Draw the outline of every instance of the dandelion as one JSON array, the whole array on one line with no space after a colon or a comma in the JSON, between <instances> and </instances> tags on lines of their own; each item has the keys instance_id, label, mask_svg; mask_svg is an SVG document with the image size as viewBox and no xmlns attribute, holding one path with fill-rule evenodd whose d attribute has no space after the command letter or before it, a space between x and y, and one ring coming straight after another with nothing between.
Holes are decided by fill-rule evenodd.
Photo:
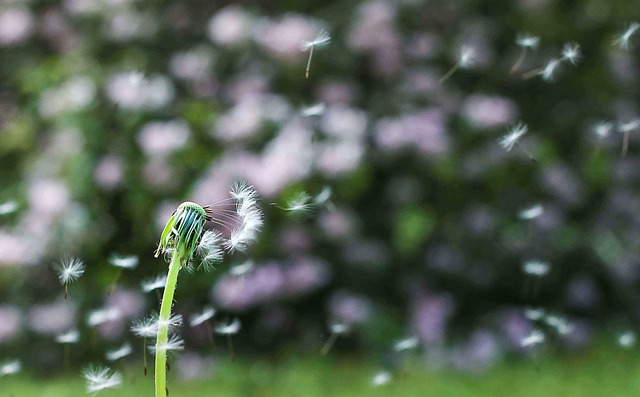
<instances>
[{"instance_id":1,"label":"dandelion","mask_svg":"<svg viewBox=\"0 0 640 397\"><path fill-rule=\"evenodd\" d=\"M77 258L69 258L61 261L61 263L57 264L55 268L60 282L65 288L64 293L64 298L66 299L68 295L68 291L67 290L68 284L76 280L84 274L85 268L83 261Z\"/></svg>"},{"instance_id":2,"label":"dandelion","mask_svg":"<svg viewBox=\"0 0 640 397\"><path fill-rule=\"evenodd\" d=\"M235 359L234 351L231 336L236 334L240 331L241 327L241 323L239 319L235 317L231 322L227 323L221 323L216 325L214 329L214 333L222 335L226 335L229 352L232 361L236 360Z\"/></svg>"},{"instance_id":3,"label":"dandelion","mask_svg":"<svg viewBox=\"0 0 640 397\"><path fill-rule=\"evenodd\" d=\"M204 206L191 202L183 202L171 216L162 232L155 256L164 255L170 262L160 310L156 343L155 380L156 397L165 397L167 392L166 385L166 352L170 350L181 350L185 344L175 335L169 336L169 327L175 325L171 312L179 271L184 267L189 267L195 256L203 257L205 269L222 258L221 246L231 252L246 250L249 244L255 240L263 222L262 213L258 206L258 196L253 187L245 183L237 183L231 188L230 195L235 204L235 212L224 210L216 211L209 206ZM216 232L207 233L204 227L208 220L231 230L229 239L223 242L220 234Z\"/></svg>"},{"instance_id":4,"label":"dandelion","mask_svg":"<svg viewBox=\"0 0 640 397\"><path fill-rule=\"evenodd\" d=\"M314 49L314 48L318 47L322 47L329 44L331 40L330 34L325 30L321 30L315 38L311 41L303 41L303 43L300 47L300 51L309 51L309 55L305 73L305 76L308 80L309 76L310 65Z\"/></svg>"},{"instance_id":5,"label":"dandelion","mask_svg":"<svg viewBox=\"0 0 640 397\"><path fill-rule=\"evenodd\" d=\"M0 378L8 375L12 375L16 374L20 372L22 368L22 363L21 361L16 359L17 360L4 361L6 362L0 363Z\"/></svg>"},{"instance_id":6,"label":"dandelion","mask_svg":"<svg viewBox=\"0 0 640 397\"><path fill-rule=\"evenodd\" d=\"M87 392L94 394L106 389L116 388L122 385L122 375L117 371L111 372L111 368L104 366L89 365L83 369L82 374L87 382Z\"/></svg>"},{"instance_id":7,"label":"dandelion","mask_svg":"<svg viewBox=\"0 0 640 397\"><path fill-rule=\"evenodd\" d=\"M628 151L630 133L636 130L640 127L640 119L636 119L628 122L620 124L617 131L623 134L623 144L621 154L624 158Z\"/></svg>"},{"instance_id":8,"label":"dandelion","mask_svg":"<svg viewBox=\"0 0 640 397\"><path fill-rule=\"evenodd\" d=\"M630 40L633 35L640 29L640 23L634 22L628 26L626 30L617 37L611 44L617 46L624 50L628 50L630 47Z\"/></svg>"},{"instance_id":9,"label":"dandelion","mask_svg":"<svg viewBox=\"0 0 640 397\"><path fill-rule=\"evenodd\" d=\"M17 211L19 207L17 202L15 201L8 201L1 204L0 205L0 216L7 215L13 213Z\"/></svg>"},{"instance_id":10,"label":"dandelion","mask_svg":"<svg viewBox=\"0 0 640 397\"><path fill-rule=\"evenodd\" d=\"M113 362L130 355L132 352L132 347L130 343L126 342L118 348L114 350L107 351L105 355L106 359L109 361Z\"/></svg>"},{"instance_id":11,"label":"dandelion","mask_svg":"<svg viewBox=\"0 0 640 397\"><path fill-rule=\"evenodd\" d=\"M374 376L372 380L372 384L375 386L382 386L390 383L392 379L392 378L391 374L387 371L380 371Z\"/></svg>"},{"instance_id":12,"label":"dandelion","mask_svg":"<svg viewBox=\"0 0 640 397\"><path fill-rule=\"evenodd\" d=\"M351 330L349 325L342 323L338 323L336 322L329 325L330 335L325 344L321 350L321 355L326 355L332 347L336 340L339 335L347 334Z\"/></svg>"},{"instance_id":13,"label":"dandelion","mask_svg":"<svg viewBox=\"0 0 640 397\"><path fill-rule=\"evenodd\" d=\"M540 216L544 213L544 207L540 204L535 204L527 208L522 209L518 214L518 218L525 220L531 220L536 218Z\"/></svg>"},{"instance_id":14,"label":"dandelion","mask_svg":"<svg viewBox=\"0 0 640 397\"><path fill-rule=\"evenodd\" d=\"M472 67L475 63L475 49L471 47L467 46L462 46L459 54L458 61L439 81L441 84L445 81L459 69L467 69Z\"/></svg>"},{"instance_id":15,"label":"dandelion","mask_svg":"<svg viewBox=\"0 0 640 397\"><path fill-rule=\"evenodd\" d=\"M527 52L530 48L532 50L537 48L540 40L538 36L536 36L526 33L517 34L516 41L517 46L521 47L521 51L519 56L514 64L510 69L510 73L514 73L518 70L525 58Z\"/></svg>"},{"instance_id":16,"label":"dandelion","mask_svg":"<svg viewBox=\"0 0 640 397\"><path fill-rule=\"evenodd\" d=\"M192 328L196 327L208 321L213 318L216 312L216 309L210 306L206 306L201 313L192 316L189 323Z\"/></svg>"},{"instance_id":17,"label":"dandelion","mask_svg":"<svg viewBox=\"0 0 640 397\"><path fill-rule=\"evenodd\" d=\"M631 331L627 331L620 333L617 338L617 341L619 345L623 348L627 349L631 348L636 345L637 338L635 332Z\"/></svg>"},{"instance_id":18,"label":"dandelion","mask_svg":"<svg viewBox=\"0 0 640 397\"><path fill-rule=\"evenodd\" d=\"M521 346L524 347L528 347L538 345L544 343L545 339L545 335L542 330L537 329L533 329L529 335L521 340Z\"/></svg>"},{"instance_id":19,"label":"dandelion","mask_svg":"<svg viewBox=\"0 0 640 397\"><path fill-rule=\"evenodd\" d=\"M397 352L412 350L418 347L419 342L417 337L410 337L403 339L396 342L393 347L393 350Z\"/></svg>"},{"instance_id":20,"label":"dandelion","mask_svg":"<svg viewBox=\"0 0 640 397\"><path fill-rule=\"evenodd\" d=\"M562 59L568 61L572 65L576 66L578 61L581 57L581 52L579 44L575 43L566 43L563 48L562 53Z\"/></svg>"},{"instance_id":21,"label":"dandelion","mask_svg":"<svg viewBox=\"0 0 640 397\"><path fill-rule=\"evenodd\" d=\"M304 107L301 111L301 115L304 117L320 116L321 115L325 112L326 108L326 107L325 103L320 103L314 104L307 107Z\"/></svg>"},{"instance_id":22,"label":"dandelion","mask_svg":"<svg viewBox=\"0 0 640 397\"><path fill-rule=\"evenodd\" d=\"M149 316L142 319L136 320L130 328L133 333L137 336L143 338L143 355L144 375L147 376L146 343L146 339L156 337L158 330L158 323L157 319L153 316Z\"/></svg>"},{"instance_id":23,"label":"dandelion","mask_svg":"<svg viewBox=\"0 0 640 397\"><path fill-rule=\"evenodd\" d=\"M166 274L160 274L155 277L148 279L142 281L141 286L144 292L147 293L157 289L161 289L165 286L167 278Z\"/></svg>"}]
</instances>

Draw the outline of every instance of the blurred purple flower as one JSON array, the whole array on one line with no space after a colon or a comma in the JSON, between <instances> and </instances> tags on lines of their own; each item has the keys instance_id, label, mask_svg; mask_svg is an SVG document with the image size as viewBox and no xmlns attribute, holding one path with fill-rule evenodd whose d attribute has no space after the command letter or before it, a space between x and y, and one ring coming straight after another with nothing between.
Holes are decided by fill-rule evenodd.
<instances>
[{"instance_id":1,"label":"blurred purple flower","mask_svg":"<svg viewBox=\"0 0 640 397\"><path fill-rule=\"evenodd\" d=\"M375 134L375 141L378 147L384 151L397 151L401 149L405 149L416 148L425 155L438 155L449 151L450 141L446 132L445 121L445 115L440 109L432 108L416 113L405 114L394 118L385 118L378 121Z\"/></svg>"},{"instance_id":2,"label":"blurred purple flower","mask_svg":"<svg viewBox=\"0 0 640 397\"><path fill-rule=\"evenodd\" d=\"M19 45L31 35L34 27L34 17L31 11L28 7L19 4L9 5L10 3L0 9L0 47L5 47Z\"/></svg>"},{"instance_id":3,"label":"blurred purple flower","mask_svg":"<svg viewBox=\"0 0 640 397\"><path fill-rule=\"evenodd\" d=\"M143 152L149 156L166 156L184 147L188 142L190 135L190 129L188 124L184 121L180 119L173 119L175 120L147 122L138 133L137 141Z\"/></svg>"},{"instance_id":4,"label":"blurred purple flower","mask_svg":"<svg viewBox=\"0 0 640 397\"><path fill-rule=\"evenodd\" d=\"M254 22L249 14L240 7L236 5L230 5L218 11L211 19L208 25L208 36L212 42L225 46L230 46L237 45L246 40L251 33Z\"/></svg>"},{"instance_id":5,"label":"blurred purple flower","mask_svg":"<svg viewBox=\"0 0 640 397\"><path fill-rule=\"evenodd\" d=\"M452 297L447 294L438 294L440 295L422 293L413 300L413 315L411 328L424 344L440 344L444 342L449 319L453 316L455 309L455 305Z\"/></svg>"},{"instance_id":6,"label":"blurred purple flower","mask_svg":"<svg viewBox=\"0 0 640 397\"><path fill-rule=\"evenodd\" d=\"M364 295L357 294L346 291L338 291L333 293L328 302L328 309L331 320L337 323L346 325L348 327L365 322L370 316L372 309L372 305L368 297Z\"/></svg>"},{"instance_id":7,"label":"blurred purple flower","mask_svg":"<svg viewBox=\"0 0 640 397\"><path fill-rule=\"evenodd\" d=\"M28 321L29 327L37 333L48 335L55 335L69 330L74 326L76 319L76 306L72 301L68 300L60 301L48 304L36 304L31 307L28 314Z\"/></svg>"},{"instance_id":8,"label":"blurred purple flower","mask_svg":"<svg viewBox=\"0 0 640 397\"><path fill-rule=\"evenodd\" d=\"M17 336L22 327L23 319L22 313L18 309L18 308L12 305L4 305L0 307L0 344L8 342Z\"/></svg>"},{"instance_id":9,"label":"blurred purple flower","mask_svg":"<svg viewBox=\"0 0 640 397\"><path fill-rule=\"evenodd\" d=\"M473 127L477 128L486 129L500 127L513 122L517 116L517 111L516 106L512 100L503 97L475 94L466 98L462 105L462 114L469 122Z\"/></svg>"},{"instance_id":10,"label":"blurred purple flower","mask_svg":"<svg viewBox=\"0 0 640 397\"><path fill-rule=\"evenodd\" d=\"M124 170L123 169L122 159L120 157L113 155L107 155L98 161L94 173L94 179L99 186L106 190L112 190L119 186L122 180Z\"/></svg>"}]
</instances>

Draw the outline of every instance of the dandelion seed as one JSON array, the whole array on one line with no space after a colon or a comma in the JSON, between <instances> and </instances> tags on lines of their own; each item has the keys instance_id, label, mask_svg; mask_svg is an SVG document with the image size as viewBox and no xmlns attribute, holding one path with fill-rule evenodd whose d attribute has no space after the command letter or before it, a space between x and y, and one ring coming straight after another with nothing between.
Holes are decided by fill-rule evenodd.
<instances>
[{"instance_id":1,"label":"dandelion seed","mask_svg":"<svg viewBox=\"0 0 640 397\"><path fill-rule=\"evenodd\" d=\"M311 210L314 206L311 196L305 192L299 192L288 200L286 205L284 209L289 212L293 214L302 214L307 212Z\"/></svg>"},{"instance_id":2,"label":"dandelion seed","mask_svg":"<svg viewBox=\"0 0 640 397\"><path fill-rule=\"evenodd\" d=\"M460 52L459 56L458 61L439 81L441 84L445 81L459 69L467 69L472 67L475 63L475 49L471 47L467 46L462 46Z\"/></svg>"},{"instance_id":3,"label":"dandelion seed","mask_svg":"<svg viewBox=\"0 0 640 397\"><path fill-rule=\"evenodd\" d=\"M319 205L323 205L327 203L330 199L332 195L332 190L330 186L324 186L320 193L317 194L313 200L314 204Z\"/></svg>"},{"instance_id":4,"label":"dandelion seed","mask_svg":"<svg viewBox=\"0 0 640 397\"><path fill-rule=\"evenodd\" d=\"M122 385L122 375L117 371L111 372L111 368L104 366L99 366L91 365L84 368L82 372L83 377L87 380L87 392L94 394L106 389L116 388Z\"/></svg>"},{"instance_id":5,"label":"dandelion seed","mask_svg":"<svg viewBox=\"0 0 640 397\"><path fill-rule=\"evenodd\" d=\"M130 355L132 352L132 345L127 342L118 348L114 350L107 351L105 355L106 359L109 361L113 362Z\"/></svg>"},{"instance_id":6,"label":"dandelion seed","mask_svg":"<svg viewBox=\"0 0 640 397\"><path fill-rule=\"evenodd\" d=\"M525 57L528 50L537 48L539 41L539 37L527 33L517 34L516 41L517 45L522 48L519 56L514 64L510 69L510 73L515 73L519 68L524 60Z\"/></svg>"},{"instance_id":7,"label":"dandelion seed","mask_svg":"<svg viewBox=\"0 0 640 397\"><path fill-rule=\"evenodd\" d=\"M190 318L190 326L193 328L198 326L213 318L216 312L215 308L214 308L210 306L204 308L202 312Z\"/></svg>"},{"instance_id":8,"label":"dandelion seed","mask_svg":"<svg viewBox=\"0 0 640 397\"><path fill-rule=\"evenodd\" d=\"M120 319L122 316L122 312L118 308L112 307L100 309L90 312L87 318L87 324L93 327L110 322Z\"/></svg>"},{"instance_id":9,"label":"dandelion seed","mask_svg":"<svg viewBox=\"0 0 640 397\"><path fill-rule=\"evenodd\" d=\"M593 133L597 135L599 138L603 139L609 136L614 127L613 122L600 121L593 125L592 129Z\"/></svg>"},{"instance_id":10,"label":"dandelion seed","mask_svg":"<svg viewBox=\"0 0 640 397\"><path fill-rule=\"evenodd\" d=\"M554 74L558 68L561 64L561 60L559 59L551 59L546 65L542 71L541 74L542 79L546 81L551 81L553 78Z\"/></svg>"},{"instance_id":11,"label":"dandelion seed","mask_svg":"<svg viewBox=\"0 0 640 397\"><path fill-rule=\"evenodd\" d=\"M258 206L257 195L253 187L245 183L238 183L232 188L230 194L234 198L236 207L236 212L240 220L240 226L232 231L230 238L224 244L225 248L231 252L239 251L243 252L247 249L248 245L256 239L257 233L261 228L263 223L262 214Z\"/></svg>"},{"instance_id":12,"label":"dandelion seed","mask_svg":"<svg viewBox=\"0 0 640 397\"><path fill-rule=\"evenodd\" d=\"M628 149L630 134L632 132L640 127L640 119L636 119L626 123L620 124L617 131L623 134L623 145L621 153L622 156L625 157L628 151Z\"/></svg>"},{"instance_id":13,"label":"dandelion seed","mask_svg":"<svg viewBox=\"0 0 640 397\"><path fill-rule=\"evenodd\" d=\"M207 230L203 234L196 248L196 254L200 259L200 263L198 267L203 269L208 272L213 271L214 270L214 266L222 261L224 256L224 252L222 248L222 237L220 233L216 231Z\"/></svg>"},{"instance_id":14,"label":"dandelion seed","mask_svg":"<svg viewBox=\"0 0 640 397\"><path fill-rule=\"evenodd\" d=\"M380 371L374 376L372 380L372 384L375 386L381 386L386 385L390 383L392 378L390 373L387 371Z\"/></svg>"},{"instance_id":15,"label":"dandelion seed","mask_svg":"<svg viewBox=\"0 0 640 397\"><path fill-rule=\"evenodd\" d=\"M542 277L548 274L551 268L549 263L544 261L534 260L529 260L523 264L522 268L525 274L535 277Z\"/></svg>"},{"instance_id":16,"label":"dandelion seed","mask_svg":"<svg viewBox=\"0 0 640 397\"><path fill-rule=\"evenodd\" d=\"M538 321L542 319L545 315L545 313L544 309L538 308L529 308L525 310L525 317L530 320L533 321Z\"/></svg>"},{"instance_id":17,"label":"dandelion seed","mask_svg":"<svg viewBox=\"0 0 640 397\"><path fill-rule=\"evenodd\" d=\"M7 215L13 213L17 211L19 207L17 202L15 201L8 201L1 204L0 205L0 216Z\"/></svg>"},{"instance_id":18,"label":"dandelion seed","mask_svg":"<svg viewBox=\"0 0 640 397\"><path fill-rule=\"evenodd\" d=\"M73 344L78 343L80 336L80 334L78 330L73 329L67 332L60 334L58 334L55 338L56 342L62 344Z\"/></svg>"},{"instance_id":19,"label":"dandelion seed","mask_svg":"<svg viewBox=\"0 0 640 397\"><path fill-rule=\"evenodd\" d=\"M321 102L304 108L301 110L301 114L304 118L305 117L319 116L325 113L326 107L325 103Z\"/></svg>"},{"instance_id":20,"label":"dandelion seed","mask_svg":"<svg viewBox=\"0 0 640 397\"><path fill-rule=\"evenodd\" d=\"M633 35L640 29L640 23L634 22L628 26L626 30L615 39L611 44L618 46L624 50L628 50L630 47L630 40Z\"/></svg>"},{"instance_id":21,"label":"dandelion seed","mask_svg":"<svg viewBox=\"0 0 640 397\"><path fill-rule=\"evenodd\" d=\"M158 321L158 326L161 327L169 327L169 332L176 332L177 328L181 327L183 323L183 319L182 315L178 314L172 314L168 319L164 319L160 318L156 321Z\"/></svg>"},{"instance_id":22,"label":"dandelion seed","mask_svg":"<svg viewBox=\"0 0 640 397\"><path fill-rule=\"evenodd\" d=\"M633 348L636 344L637 338L635 332L631 331L626 331L619 334L617 340L618 344L622 347L626 349Z\"/></svg>"},{"instance_id":23,"label":"dandelion seed","mask_svg":"<svg viewBox=\"0 0 640 397\"><path fill-rule=\"evenodd\" d=\"M232 322L228 323L221 323L216 325L214 329L215 333L223 335L226 335L229 352L232 361L235 361L235 357L233 345L232 341L231 336L236 334L240 331L241 327L241 323L239 319L235 318Z\"/></svg>"},{"instance_id":24,"label":"dandelion seed","mask_svg":"<svg viewBox=\"0 0 640 397\"><path fill-rule=\"evenodd\" d=\"M409 337L407 338L406 338L396 342L393 347L394 351L399 352L408 350L412 350L418 347L419 342L417 337Z\"/></svg>"},{"instance_id":25,"label":"dandelion seed","mask_svg":"<svg viewBox=\"0 0 640 397\"><path fill-rule=\"evenodd\" d=\"M331 40L330 34L325 30L321 30L317 36L311 41L303 41L303 43L300 47L301 51L309 51L309 56L307 64L305 73L305 77L308 78L309 76L310 65L314 49L317 47L321 47L329 44Z\"/></svg>"},{"instance_id":26,"label":"dandelion seed","mask_svg":"<svg viewBox=\"0 0 640 397\"><path fill-rule=\"evenodd\" d=\"M521 340L521 345L522 347L526 347L538 345L544 343L545 339L545 335L541 330L535 329L528 335L528 336Z\"/></svg>"},{"instance_id":27,"label":"dandelion seed","mask_svg":"<svg viewBox=\"0 0 640 397\"><path fill-rule=\"evenodd\" d=\"M139 261L138 257L134 255L127 256L117 255L112 255L109 260L109 261L112 266L124 269L134 269L138 266Z\"/></svg>"},{"instance_id":28,"label":"dandelion seed","mask_svg":"<svg viewBox=\"0 0 640 397\"><path fill-rule=\"evenodd\" d=\"M64 286L65 289L64 296L66 300L68 294L67 290L68 284L76 280L84 274L85 268L83 261L77 258L70 258L68 259L64 259L61 263L57 264L55 268L57 272L60 283Z\"/></svg>"},{"instance_id":29,"label":"dandelion seed","mask_svg":"<svg viewBox=\"0 0 640 397\"><path fill-rule=\"evenodd\" d=\"M581 52L579 44L575 43L566 43L563 48L562 53L563 60L567 61L571 64L575 66L578 62L581 57Z\"/></svg>"},{"instance_id":30,"label":"dandelion seed","mask_svg":"<svg viewBox=\"0 0 640 397\"><path fill-rule=\"evenodd\" d=\"M143 371L145 376L147 375L146 342L146 338L152 338L157 336L158 330L158 324L157 319L153 316L148 316L148 317L135 321L131 327L131 331L136 335L143 338Z\"/></svg>"},{"instance_id":31,"label":"dandelion seed","mask_svg":"<svg viewBox=\"0 0 640 397\"><path fill-rule=\"evenodd\" d=\"M540 216L544 213L544 207L540 204L535 204L530 207L524 209L520 211L518 215L520 219L527 220L531 220L536 218Z\"/></svg>"},{"instance_id":32,"label":"dandelion seed","mask_svg":"<svg viewBox=\"0 0 640 397\"><path fill-rule=\"evenodd\" d=\"M0 364L0 378L9 375L14 375L18 373L22 370L22 362L18 359L14 360L6 361Z\"/></svg>"},{"instance_id":33,"label":"dandelion seed","mask_svg":"<svg viewBox=\"0 0 640 397\"><path fill-rule=\"evenodd\" d=\"M544 322L549 326L555 329L558 334L562 335L566 335L572 332L574 328L573 326L566 317L557 315L548 315L544 317Z\"/></svg>"},{"instance_id":34,"label":"dandelion seed","mask_svg":"<svg viewBox=\"0 0 640 397\"><path fill-rule=\"evenodd\" d=\"M508 129L506 134L502 137L499 143L507 152L510 152L521 137L528 132L528 126L523 123L518 123Z\"/></svg>"},{"instance_id":35,"label":"dandelion seed","mask_svg":"<svg viewBox=\"0 0 640 397\"><path fill-rule=\"evenodd\" d=\"M242 263L231 267L230 269L230 273L235 276L238 277L245 275L251 272L255 267L255 263L251 260L248 260Z\"/></svg>"},{"instance_id":36,"label":"dandelion seed","mask_svg":"<svg viewBox=\"0 0 640 397\"><path fill-rule=\"evenodd\" d=\"M173 334L168 337L167 343L157 344L149 347L149 349L152 353L156 354L158 352L180 351L184 350L184 341L179 335Z\"/></svg>"},{"instance_id":37,"label":"dandelion seed","mask_svg":"<svg viewBox=\"0 0 640 397\"><path fill-rule=\"evenodd\" d=\"M147 293L157 289L161 289L165 287L167 277L166 274L160 274L155 277L150 279L143 280L141 286L144 292Z\"/></svg>"},{"instance_id":38,"label":"dandelion seed","mask_svg":"<svg viewBox=\"0 0 640 397\"><path fill-rule=\"evenodd\" d=\"M321 355L326 355L332 347L337 339L338 336L350 332L351 328L348 324L335 322L329 325L330 335L325 344L320 351Z\"/></svg>"}]
</instances>

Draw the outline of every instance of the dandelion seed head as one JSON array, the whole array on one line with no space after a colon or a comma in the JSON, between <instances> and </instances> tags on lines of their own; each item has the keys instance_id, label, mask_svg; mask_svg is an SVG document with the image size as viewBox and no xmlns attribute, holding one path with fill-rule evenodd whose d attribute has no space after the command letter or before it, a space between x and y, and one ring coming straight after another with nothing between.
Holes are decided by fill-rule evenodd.
<instances>
[{"instance_id":1,"label":"dandelion seed head","mask_svg":"<svg viewBox=\"0 0 640 397\"><path fill-rule=\"evenodd\" d=\"M303 41L300 47L300 51L306 51L312 48L324 46L329 44L331 40L330 34L325 30L321 30L318 34L313 40L309 41Z\"/></svg>"},{"instance_id":2,"label":"dandelion seed head","mask_svg":"<svg viewBox=\"0 0 640 397\"><path fill-rule=\"evenodd\" d=\"M535 277L542 277L548 274L551 268L550 264L548 262L537 260L531 260L524 262L522 268L525 274Z\"/></svg>"},{"instance_id":3,"label":"dandelion seed head","mask_svg":"<svg viewBox=\"0 0 640 397\"><path fill-rule=\"evenodd\" d=\"M76 280L84 274L85 268L83 261L77 258L68 258L61 261L55 268L58 275L59 280L62 285L66 285Z\"/></svg>"},{"instance_id":4,"label":"dandelion seed head","mask_svg":"<svg viewBox=\"0 0 640 397\"><path fill-rule=\"evenodd\" d=\"M138 257L134 255L128 256L116 255L112 255L109 260L110 264L115 267L127 269L132 269L136 268L139 262Z\"/></svg>"},{"instance_id":5,"label":"dandelion seed head","mask_svg":"<svg viewBox=\"0 0 640 397\"><path fill-rule=\"evenodd\" d=\"M581 50L579 44L575 43L566 43L563 48L562 53L563 60L567 60L571 64L575 66L578 62L581 57Z\"/></svg>"},{"instance_id":6,"label":"dandelion seed head","mask_svg":"<svg viewBox=\"0 0 640 397\"><path fill-rule=\"evenodd\" d=\"M510 127L506 134L502 137L500 141L500 145L508 152L512 150L514 146L523 135L527 133L528 129L527 125L523 123L519 123L511 127Z\"/></svg>"},{"instance_id":7,"label":"dandelion seed head","mask_svg":"<svg viewBox=\"0 0 640 397\"><path fill-rule=\"evenodd\" d=\"M230 323L220 323L215 326L214 331L215 333L223 335L232 335L236 334L240 331L241 327L241 323L238 318L234 318Z\"/></svg>"},{"instance_id":8,"label":"dandelion seed head","mask_svg":"<svg viewBox=\"0 0 640 397\"><path fill-rule=\"evenodd\" d=\"M516 39L516 43L519 47L533 49L537 48L539 44L540 38L537 36L527 33L521 33L517 35Z\"/></svg>"}]
</instances>

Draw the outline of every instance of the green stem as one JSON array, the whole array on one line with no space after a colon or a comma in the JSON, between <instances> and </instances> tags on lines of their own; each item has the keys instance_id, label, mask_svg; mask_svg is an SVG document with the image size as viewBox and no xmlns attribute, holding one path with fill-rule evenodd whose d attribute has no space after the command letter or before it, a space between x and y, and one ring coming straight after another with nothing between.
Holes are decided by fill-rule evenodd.
<instances>
[{"instance_id":1,"label":"green stem","mask_svg":"<svg viewBox=\"0 0 640 397\"><path fill-rule=\"evenodd\" d=\"M156 397L166 397L166 366L167 352L165 348L168 340L168 330L169 326L168 321L171 316L171 312L174 294L181 263L181 256L176 252L170 263L159 316L156 349L155 374L155 383Z\"/></svg>"}]
</instances>

